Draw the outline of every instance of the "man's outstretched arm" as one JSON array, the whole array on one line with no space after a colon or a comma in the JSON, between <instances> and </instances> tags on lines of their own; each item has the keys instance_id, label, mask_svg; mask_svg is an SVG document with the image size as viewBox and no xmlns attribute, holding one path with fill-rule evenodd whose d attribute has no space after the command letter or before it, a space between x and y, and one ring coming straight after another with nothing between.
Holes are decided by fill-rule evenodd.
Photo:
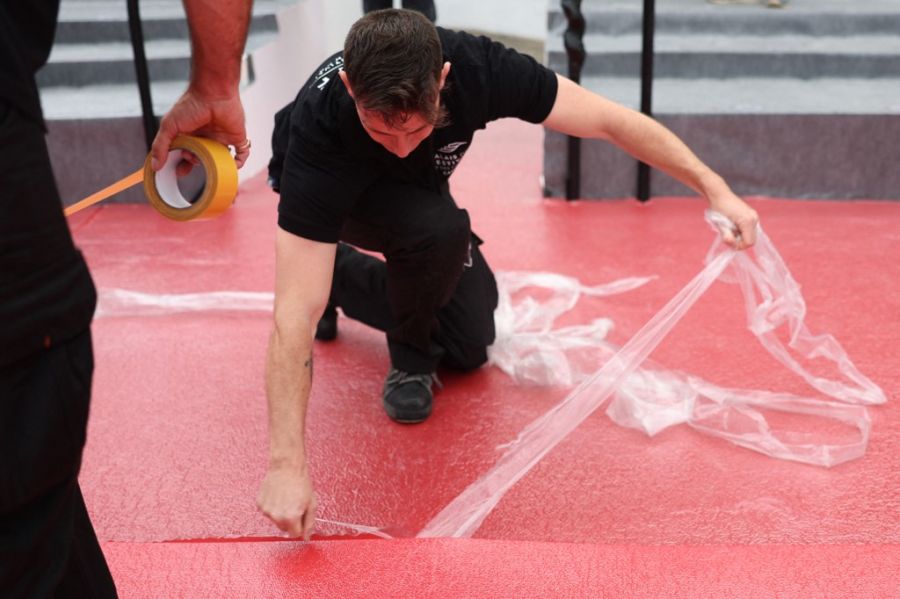
<instances>
[{"instance_id":1,"label":"man's outstretched arm","mask_svg":"<svg viewBox=\"0 0 900 599\"><path fill-rule=\"evenodd\" d=\"M556 100L550 114L543 124L549 128L571 136L606 140L642 161L672 176L707 199L711 209L729 218L736 226L740 235L739 239L731 232L724 232L725 243L741 249L751 246L756 242L757 213L734 193L723 179L705 164L672 132L656 121L638 112L620 105L579 86L567 78L557 75L559 86Z\"/></svg>"},{"instance_id":2,"label":"man's outstretched arm","mask_svg":"<svg viewBox=\"0 0 900 599\"><path fill-rule=\"evenodd\" d=\"M190 81L188 88L162 120L151 150L154 168L158 170L164 165L172 141L178 134L198 134L235 147L237 166L241 167L249 155L250 149L246 142L246 134L244 112L239 93L241 62L251 16L252 0L183 0L190 31L192 52Z\"/></svg>"},{"instance_id":3,"label":"man's outstretched arm","mask_svg":"<svg viewBox=\"0 0 900 599\"><path fill-rule=\"evenodd\" d=\"M314 527L316 503L312 482L307 465L305 445L305 420L313 373L313 339L316 325L323 312L329 295L336 249L336 245L309 241L278 228L276 240L276 283L273 331L270 338L266 368L266 391L268 404L270 452L268 470L259 492L257 502L259 509L281 529L293 536L302 536L308 540Z\"/></svg>"}]
</instances>

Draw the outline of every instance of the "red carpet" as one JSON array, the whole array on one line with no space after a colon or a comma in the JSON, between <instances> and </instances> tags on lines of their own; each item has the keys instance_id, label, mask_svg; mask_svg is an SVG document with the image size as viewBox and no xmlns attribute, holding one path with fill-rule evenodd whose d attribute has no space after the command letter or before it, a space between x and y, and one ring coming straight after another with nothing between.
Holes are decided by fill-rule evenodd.
<instances>
[{"instance_id":1,"label":"red carpet","mask_svg":"<svg viewBox=\"0 0 900 599\"><path fill-rule=\"evenodd\" d=\"M870 409L873 426L868 453L861 459L829 470L776 460L678 426L652 438L617 426L601 413L593 415L507 494L471 541L319 540L308 546L289 542L148 544L159 540L271 537L278 531L255 511L254 498L267 461L262 363L271 317L266 313L215 312L146 317L104 317L94 324L97 365L88 445L81 479L89 507L123 597L367 596L520 596L855 596L888 597L897 574L900 529L900 410L895 399L900 377L895 356L900 327L899 203L752 200L765 228L804 290L811 330L835 334L861 371L884 389L889 403ZM343 318L338 341L316 346L316 377L308 425L308 444L322 518L384 528L394 536L411 536L500 457L496 449L563 397L566 391L521 387L492 367L467 376L445 374L432 418L421 426L397 426L384 416L379 396L388 358L381 335ZM574 276L591 285L627 276L659 275L657 280L625 295L583 300L567 324L607 315L616 323L611 339L622 344L699 270L712 236L702 218L703 201L691 199L573 203L539 198L540 128L506 121L481 134L454 179L454 196L469 212L495 270L548 270ZM181 224L167 221L144 206L109 205L71 220L100 288L121 288L151 293L272 290L276 200L259 177L244 186L235 208L214 222ZM720 385L813 394L805 384L770 358L746 329L739 289L717 282L652 356L666 367L690 372ZM321 525L320 534L332 538L351 531Z\"/></svg>"},{"instance_id":2,"label":"red carpet","mask_svg":"<svg viewBox=\"0 0 900 599\"><path fill-rule=\"evenodd\" d=\"M123 597L145 598L172 597L411 598L519 599L525 597L598 597L661 598L727 597L733 599L760 597L897 597L896 575L900 562L896 547L751 545L747 546L615 546L528 542L442 539L393 541L322 541L307 545L300 543L106 544L105 549Z\"/></svg>"}]
</instances>

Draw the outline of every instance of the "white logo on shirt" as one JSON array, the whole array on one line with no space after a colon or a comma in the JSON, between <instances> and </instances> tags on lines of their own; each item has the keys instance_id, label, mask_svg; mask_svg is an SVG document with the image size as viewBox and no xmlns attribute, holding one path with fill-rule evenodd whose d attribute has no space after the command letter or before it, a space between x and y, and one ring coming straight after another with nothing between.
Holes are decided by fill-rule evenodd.
<instances>
[{"instance_id":1,"label":"white logo on shirt","mask_svg":"<svg viewBox=\"0 0 900 599\"><path fill-rule=\"evenodd\" d=\"M332 61L322 66L317 73L313 83L319 90L322 90L328 83L331 79L328 75L332 74L333 72L342 70L343 64L343 58L339 56Z\"/></svg>"},{"instance_id":2,"label":"white logo on shirt","mask_svg":"<svg viewBox=\"0 0 900 599\"><path fill-rule=\"evenodd\" d=\"M438 149L434 156L435 168L445 176L449 177L453 172L465 153L465 149L460 149L469 142L461 141L463 142L452 142Z\"/></svg>"},{"instance_id":3,"label":"white logo on shirt","mask_svg":"<svg viewBox=\"0 0 900 599\"><path fill-rule=\"evenodd\" d=\"M451 154L455 152L460 147L468 143L464 141L462 142L453 142L442 147L438 149L438 153L439 152L446 154Z\"/></svg>"}]
</instances>

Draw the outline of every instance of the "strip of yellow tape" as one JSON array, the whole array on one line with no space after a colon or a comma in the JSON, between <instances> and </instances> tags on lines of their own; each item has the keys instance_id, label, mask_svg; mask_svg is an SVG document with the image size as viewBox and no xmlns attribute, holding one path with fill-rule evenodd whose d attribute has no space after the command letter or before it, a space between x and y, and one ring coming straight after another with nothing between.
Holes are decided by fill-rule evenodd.
<instances>
[{"instance_id":1,"label":"strip of yellow tape","mask_svg":"<svg viewBox=\"0 0 900 599\"><path fill-rule=\"evenodd\" d=\"M66 208L63 213L68 216L82 210L143 181L145 194L150 204L162 215L174 220L183 221L212 218L226 211L233 203L237 193L238 177L234 159L226 146L213 140L191 136L178 136L172 141L171 150L186 150L196 155L206 174L206 183L200 197L194 202L187 201L178 189L175 169L179 160L170 157L165 166L158 173L152 169L150 155L146 159L143 168L113 184Z\"/></svg>"}]
</instances>

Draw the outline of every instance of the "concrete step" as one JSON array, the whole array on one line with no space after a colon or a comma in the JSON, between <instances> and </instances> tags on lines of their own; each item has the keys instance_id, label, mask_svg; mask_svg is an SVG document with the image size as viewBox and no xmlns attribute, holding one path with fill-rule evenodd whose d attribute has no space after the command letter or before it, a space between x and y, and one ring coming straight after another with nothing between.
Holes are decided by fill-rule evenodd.
<instances>
[{"instance_id":1,"label":"concrete step","mask_svg":"<svg viewBox=\"0 0 900 599\"><path fill-rule=\"evenodd\" d=\"M62 44L107 42L130 42L127 16L127 6L123 0L62 0L55 38L55 43ZM161 39L187 39L188 31L183 5L180 0L142 0L139 5L143 33L146 40ZM275 15L278 9L289 3L284 0L255 0L253 11L253 18L250 25L250 33L277 30Z\"/></svg>"},{"instance_id":2,"label":"concrete step","mask_svg":"<svg viewBox=\"0 0 900 599\"><path fill-rule=\"evenodd\" d=\"M96 22L127 22L127 3L123 0L61 0L58 22L59 27L73 23ZM139 0L139 10L142 22L170 20L184 20L185 16L182 0ZM255 0L253 4L253 17L273 15L281 8L293 3L293 0Z\"/></svg>"},{"instance_id":3,"label":"concrete step","mask_svg":"<svg viewBox=\"0 0 900 599\"><path fill-rule=\"evenodd\" d=\"M805 79L825 77L900 77L900 35L813 36L789 35L767 36L756 35L678 34L665 33L655 36L654 72L658 77L703 77L728 78L751 77L789 77ZM583 39L588 55L582 71L586 75L634 76L640 73L641 37L636 34L614 36L592 32ZM548 65L562 74L568 71L568 62L561 34L550 33L546 47Z\"/></svg>"},{"instance_id":4,"label":"concrete step","mask_svg":"<svg viewBox=\"0 0 900 599\"><path fill-rule=\"evenodd\" d=\"M674 132L707 164L726 179L737 194L748 196L829 199L900 199L900 172L897 168L896 140L900 134L900 115L702 114L657 115L658 120ZM581 147L581 198L628 198L636 195L637 163L633 158L609 144L594 140L583 140ZM566 176L566 137L548 130L544 145L544 183L546 196L564 197ZM652 175L653 196L694 196L694 192L655 169Z\"/></svg>"},{"instance_id":5,"label":"concrete step","mask_svg":"<svg viewBox=\"0 0 900 599\"><path fill-rule=\"evenodd\" d=\"M878 34L891 35L900 31L900 3L895 0L791 0L784 9L768 9L760 5L715 5L702 0L662 0L657 3L656 28L658 33L712 33L724 35L778 35L791 34L816 36ZM588 32L610 35L638 34L641 30L643 0L583 0L582 5ZM548 0L548 30L554 31L567 25L557 0Z\"/></svg>"},{"instance_id":6,"label":"concrete step","mask_svg":"<svg viewBox=\"0 0 900 599\"><path fill-rule=\"evenodd\" d=\"M105 42L89 44L54 44L49 60L37 75L38 85L42 88L61 86L75 87L96 84L113 84L134 82L135 76L132 46L129 42ZM187 81L190 73L190 43L188 39L157 39L145 42L145 49L151 81ZM260 31L248 37L246 52L251 52L255 49L272 41L278 36L276 31Z\"/></svg>"},{"instance_id":7,"label":"concrete step","mask_svg":"<svg viewBox=\"0 0 900 599\"><path fill-rule=\"evenodd\" d=\"M747 78L723 80L702 80L660 79L654 84L654 116L684 140L699 157L727 179L738 194L775 197L900 199L900 172L895 167L898 157L896 140L900 134L900 79L840 79L800 80ZM635 196L636 161L612 146L595 140L582 141L582 198L612 198ZM547 196L564 196L566 171L566 137L548 130L545 140L544 177ZM583 83L595 91L632 108L638 107L640 86L638 78L589 78ZM662 173L653 173L653 195L694 195L690 190Z\"/></svg>"},{"instance_id":8,"label":"concrete step","mask_svg":"<svg viewBox=\"0 0 900 599\"><path fill-rule=\"evenodd\" d=\"M48 127L48 146L59 190L65 204L69 204L135 170L147 156L138 90L135 80L132 51L128 32L126 6L123 0L62 0L59 25L49 63L38 75L42 104ZM141 0L140 7L152 84L151 93L156 116L163 115L186 88L189 73L190 47L184 11L180 0ZM247 86L254 81L255 52L278 37L277 12L294 10L297 0L255 0L244 60L243 96L260 99ZM142 190L136 186L108 200L115 202L145 202ZM271 51L263 73L271 80L272 58ZM297 62L292 56L283 58L286 69ZM254 103L245 104L250 112ZM248 115L249 124L255 115Z\"/></svg>"},{"instance_id":9,"label":"concrete step","mask_svg":"<svg viewBox=\"0 0 900 599\"><path fill-rule=\"evenodd\" d=\"M38 85L43 88L59 86L75 87L96 84L115 84L135 81L135 73L132 48L129 42L113 42L88 44L55 44L48 62L37 75ZM190 73L190 43L185 40L156 40L146 42L145 47L151 81L187 80Z\"/></svg>"},{"instance_id":10,"label":"concrete step","mask_svg":"<svg viewBox=\"0 0 900 599\"><path fill-rule=\"evenodd\" d=\"M43 88L57 86L75 87L96 84L116 84L134 80L133 56L127 19L127 6L123 0L62 0L53 48L47 64L38 74L38 85ZM189 74L189 35L184 9L181 0L143 0L139 6L150 73L152 81L186 80ZM288 4L287 0L257 0L254 4L247 46L248 53L273 39L277 34L276 12Z\"/></svg>"},{"instance_id":11,"label":"concrete step","mask_svg":"<svg viewBox=\"0 0 900 599\"><path fill-rule=\"evenodd\" d=\"M761 6L714 5L702 0L661 0L657 6L655 49L654 116L672 130L741 194L782 197L900 199L900 171L895 166L900 157L896 140L900 134L900 4L895 0L791 0L785 9L775 10ZM585 0L582 5L587 24L584 86L632 108L638 108L642 0ZM637 161L611 145L593 140L582 141L581 196L585 198L634 197L636 189ZM549 131L545 138L545 188L547 195L562 196L566 185L566 137ZM566 24L556 1L548 3L549 28L546 57L551 68L566 74L567 62L561 39ZM694 195L690 190L664 174L653 171L653 195Z\"/></svg>"},{"instance_id":12,"label":"concrete step","mask_svg":"<svg viewBox=\"0 0 900 599\"><path fill-rule=\"evenodd\" d=\"M88 14L74 16L68 20L59 19L54 41L59 44L92 43L99 42L130 42L130 35L127 18L123 13L119 18L109 19L93 18ZM145 40L170 39L187 39L189 34L183 10L177 11L173 10L170 15L148 16L141 10L142 29ZM266 11L269 7L263 4L263 9L260 13L255 12L249 28L250 34L278 30L274 10Z\"/></svg>"},{"instance_id":13,"label":"concrete step","mask_svg":"<svg viewBox=\"0 0 900 599\"><path fill-rule=\"evenodd\" d=\"M748 77L728 79L693 79L659 78L654 81L653 94L653 111L655 115L708 114L732 115L747 114L762 116L792 114L839 115L900 115L900 77L879 79L827 78L811 80ZM590 77L582 80L582 85L621 104L638 109L640 102L640 82L639 78L605 77Z\"/></svg>"},{"instance_id":14,"label":"concrete step","mask_svg":"<svg viewBox=\"0 0 900 599\"><path fill-rule=\"evenodd\" d=\"M44 115L47 120L87 120L128 117L140 117L141 109L138 88L133 82L123 84L93 85L81 87L52 87L43 89L41 93ZM151 92L155 114L162 115L170 108L185 89L187 84L182 81L162 81L153 84Z\"/></svg>"}]
</instances>

